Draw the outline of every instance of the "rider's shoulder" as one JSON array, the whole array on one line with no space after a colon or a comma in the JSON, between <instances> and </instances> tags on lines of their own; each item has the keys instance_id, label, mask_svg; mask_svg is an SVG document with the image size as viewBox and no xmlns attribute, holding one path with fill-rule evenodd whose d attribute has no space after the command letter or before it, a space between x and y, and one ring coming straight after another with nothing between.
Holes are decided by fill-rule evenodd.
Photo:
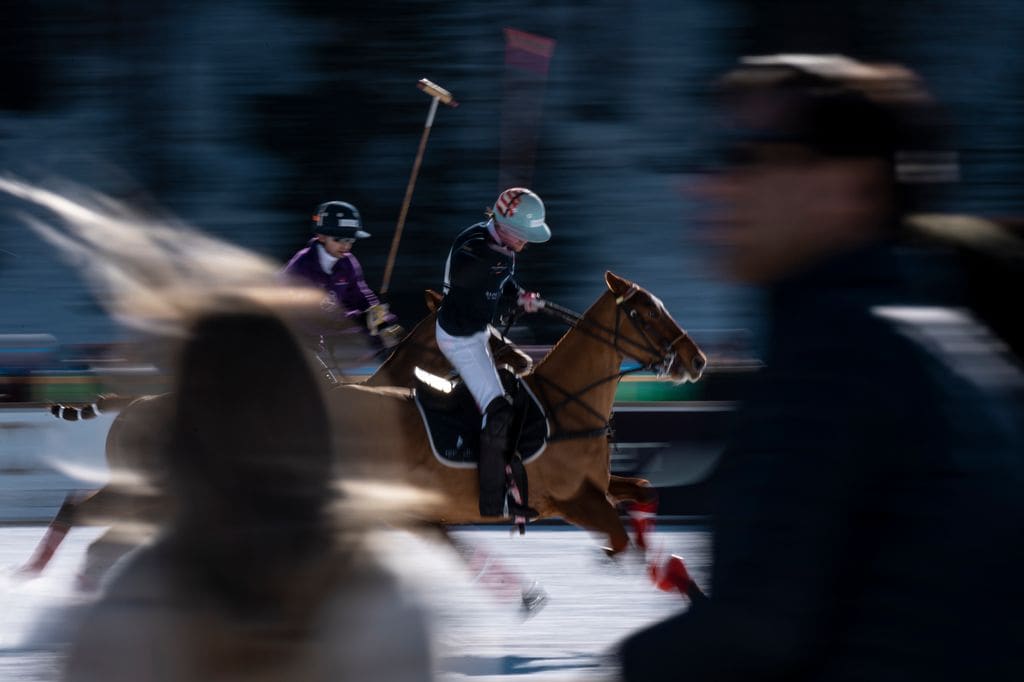
<instances>
[{"instance_id":1,"label":"rider's shoulder","mask_svg":"<svg viewBox=\"0 0 1024 682\"><path fill-rule=\"evenodd\" d=\"M282 269L284 273L288 274L303 273L312 269L312 265L317 264L315 249L310 245L299 249L289 260Z\"/></svg>"},{"instance_id":2,"label":"rider's shoulder","mask_svg":"<svg viewBox=\"0 0 1024 682\"><path fill-rule=\"evenodd\" d=\"M456 238L458 240L472 238L486 238L489 234L487 226L488 226L488 222L484 221L472 225L462 230Z\"/></svg>"},{"instance_id":3,"label":"rider's shoulder","mask_svg":"<svg viewBox=\"0 0 1024 682\"><path fill-rule=\"evenodd\" d=\"M288 265L312 260L316 258L316 240L312 240L306 244L295 252L289 260Z\"/></svg>"},{"instance_id":4,"label":"rider's shoulder","mask_svg":"<svg viewBox=\"0 0 1024 682\"><path fill-rule=\"evenodd\" d=\"M475 252L487 247L490 241L488 232L486 228L486 223L479 223L463 230L455 239L453 245L453 251L458 251Z\"/></svg>"}]
</instances>

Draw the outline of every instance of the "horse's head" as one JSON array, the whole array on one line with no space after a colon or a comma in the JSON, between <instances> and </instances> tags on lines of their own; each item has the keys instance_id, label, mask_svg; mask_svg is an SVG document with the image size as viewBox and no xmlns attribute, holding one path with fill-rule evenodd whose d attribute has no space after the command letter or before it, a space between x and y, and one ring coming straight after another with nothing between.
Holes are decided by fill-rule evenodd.
<instances>
[{"instance_id":1,"label":"horse's head","mask_svg":"<svg viewBox=\"0 0 1024 682\"><path fill-rule=\"evenodd\" d=\"M706 356L667 311L661 301L643 288L608 271L605 277L609 289L614 296L617 309L616 316L624 316L627 321L615 320L616 347L625 355L656 371L659 376L668 377L677 382L698 381L707 363Z\"/></svg>"}]
</instances>

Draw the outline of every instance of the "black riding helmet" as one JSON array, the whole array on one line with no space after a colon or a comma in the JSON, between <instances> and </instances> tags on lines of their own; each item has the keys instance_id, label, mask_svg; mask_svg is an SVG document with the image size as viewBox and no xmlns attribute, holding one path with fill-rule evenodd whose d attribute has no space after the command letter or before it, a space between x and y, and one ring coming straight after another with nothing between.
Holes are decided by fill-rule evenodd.
<instances>
[{"instance_id":1,"label":"black riding helmet","mask_svg":"<svg viewBox=\"0 0 1024 682\"><path fill-rule=\"evenodd\" d=\"M352 204L341 201L329 201L320 205L313 216L312 231L317 234L321 234L332 237L358 239L370 237L370 233L363 231L360 213Z\"/></svg>"}]
</instances>

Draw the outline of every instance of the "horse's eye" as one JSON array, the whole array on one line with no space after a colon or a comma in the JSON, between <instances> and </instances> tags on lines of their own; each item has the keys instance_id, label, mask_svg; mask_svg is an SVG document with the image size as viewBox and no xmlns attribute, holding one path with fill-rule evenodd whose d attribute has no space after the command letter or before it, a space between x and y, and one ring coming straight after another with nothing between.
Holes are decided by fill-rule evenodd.
<instances>
[{"instance_id":1,"label":"horse's eye","mask_svg":"<svg viewBox=\"0 0 1024 682\"><path fill-rule=\"evenodd\" d=\"M631 309L629 312L629 316L632 318L636 318L637 316L637 312L635 309Z\"/></svg>"}]
</instances>

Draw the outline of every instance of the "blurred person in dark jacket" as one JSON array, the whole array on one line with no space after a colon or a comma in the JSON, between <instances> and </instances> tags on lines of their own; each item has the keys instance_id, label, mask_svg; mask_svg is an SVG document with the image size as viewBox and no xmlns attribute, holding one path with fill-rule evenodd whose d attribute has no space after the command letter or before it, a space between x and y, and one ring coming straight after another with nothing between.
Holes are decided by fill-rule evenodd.
<instances>
[{"instance_id":1,"label":"blurred person in dark jacket","mask_svg":"<svg viewBox=\"0 0 1024 682\"><path fill-rule=\"evenodd\" d=\"M371 237L370 233L365 232L359 211L352 204L342 201L329 201L320 205L313 216L312 239L289 260L283 271L284 275L310 283L326 292L321 306L329 319L346 320L352 324L322 327L315 330L320 348L325 358L330 358L335 346L346 347L345 343L337 344L335 336L356 329L366 334L373 349L379 351L394 346L405 332L397 323L397 318L379 298L366 281L362 266L352 250L357 240Z\"/></svg>"},{"instance_id":2,"label":"blurred person in dark jacket","mask_svg":"<svg viewBox=\"0 0 1024 682\"><path fill-rule=\"evenodd\" d=\"M927 244L951 253L962 266L965 303L1006 343L1019 360L1024 361L1024 319L1021 315L1019 302L1013 294L1024 290L1024 218L1000 217L935 213L925 213L911 216L907 222L911 235Z\"/></svg>"},{"instance_id":3,"label":"blurred person in dark jacket","mask_svg":"<svg viewBox=\"0 0 1024 682\"><path fill-rule=\"evenodd\" d=\"M732 438L714 474L712 504L713 553L709 600L695 599L688 611L630 636L618 651L625 680L665 680L1024 680L1024 604L1019 573L1024 555L1024 451L1020 437L1022 372L982 323L920 283L955 281L955 273L934 272L943 264L900 245L901 218L917 204L916 183L948 176L950 159L936 147L934 104L914 74L900 66L867 64L836 56L792 55L744 59L720 84L730 124L730 163L704 186L715 208L711 227L734 279L765 288L769 320L765 367L736 418Z\"/></svg>"},{"instance_id":4,"label":"blurred person in dark jacket","mask_svg":"<svg viewBox=\"0 0 1024 682\"><path fill-rule=\"evenodd\" d=\"M171 417L150 427L159 431L179 516L155 544L137 554L85 618L71 649L65 673L68 680L160 680L196 682L202 680L430 680L433 668L428 633L423 615L364 545L362 527L337 511L339 466L352 451L337 441L319 383L289 328L265 309L247 306L202 315L190 330L176 371Z\"/></svg>"}]
</instances>

